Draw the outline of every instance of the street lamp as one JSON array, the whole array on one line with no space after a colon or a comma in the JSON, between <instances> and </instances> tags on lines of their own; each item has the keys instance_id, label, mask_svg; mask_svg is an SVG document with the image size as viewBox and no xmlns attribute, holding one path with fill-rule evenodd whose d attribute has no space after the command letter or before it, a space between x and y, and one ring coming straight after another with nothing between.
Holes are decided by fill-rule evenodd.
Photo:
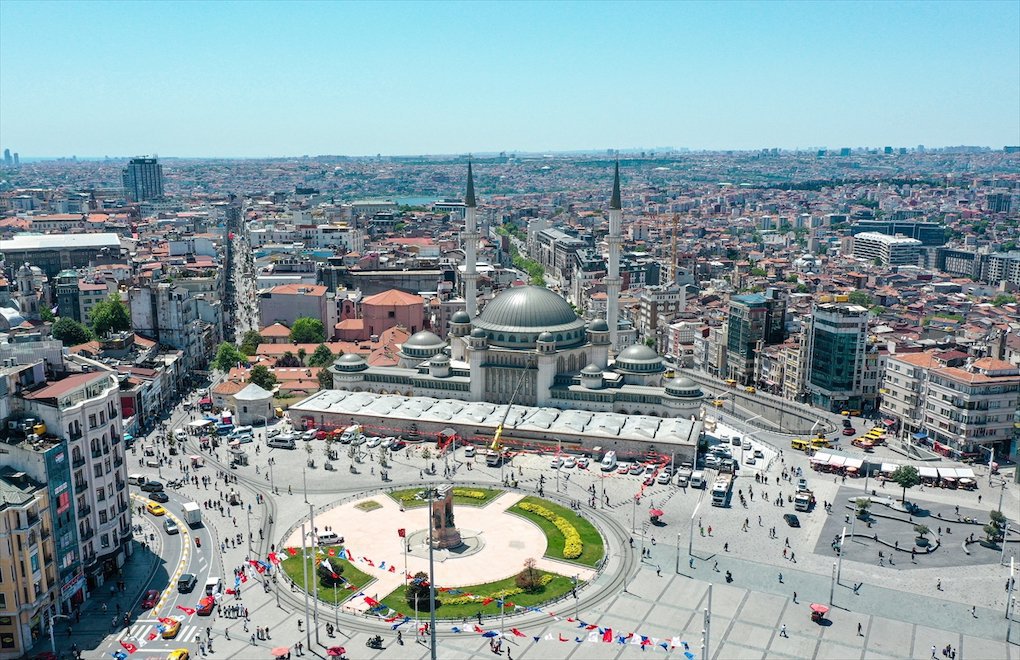
<instances>
[{"instance_id":1,"label":"street lamp","mask_svg":"<svg viewBox=\"0 0 1020 660\"><path fill-rule=\"evenodd\" d=\"M71 616L58 614L55 611L55 605L51 605L52 611L50 613L49 630L49 634L51 645L51 651L56 658L56 652L54 632L54 622L56 618L61 618L70 620Z\"/></svg>"}]
</instances>

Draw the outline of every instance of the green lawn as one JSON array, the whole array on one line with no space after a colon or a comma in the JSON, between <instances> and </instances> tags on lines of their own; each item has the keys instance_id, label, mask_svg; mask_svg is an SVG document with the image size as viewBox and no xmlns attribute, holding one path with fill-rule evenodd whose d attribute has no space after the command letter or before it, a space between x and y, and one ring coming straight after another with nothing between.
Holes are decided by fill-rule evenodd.
<instances>
[{"instance_id":1,"label":"green lawn","mask_svg":"<svg viewBox=\"0 0 1020 660\"><path fill-rule=\"evenodd\" d=\"M443 604L443 600L459 598L468 593L484 597L503 590L515 588L515 576L500 581L458 588L465 593L454 596L448 592L436 591L437 607L436 614L438 618L450 619L474 618L479 611L484 615L500 614L499 604L495 600L484 607L481 600L460 604ZM572 578L556 575L548 584L533 593L520 593L507 596L506 601L515 605L528 606L539 605L570 592L573 586ZM405 587L400 587L379 601L385 605L414 619L414 607L405 600ZM423 603L420 607L420 615L427 617L429 612ZM512 608L506 608L506 613L512 612Z\"/></svg>"},{"instance_id":2,"label":"green lawn","mask_svg":"<svg viewBox=\"0 0 1020 660\"><path fill-rule=\"evenodd\" d=\"M545 532L548 542L546 557L574 562L594 567L604 556L604 547L602 537L598 531L590 522L570 509L541 498L530 496L524 498L517 504L511 507L508 511L533 521ZM519 504L525 502L542 506L565 518L574 526L581 538L583 546L581 555L574 559L564 559L563 552L565 539L559 529L550 521L535 513L521 510Z\"/></svg>"},{"instance_id":3,"label":"green lawn","mask_svg":"<svg viewBox=\"0 0 1020 660\"><path fill-rule=\"evenodd\" d=\"M327 555L331 565L343 567L341 575L361 590L376 579L370 575L361 571L348 561ZM298 555L288 557L282 563L283 570L299 588L304 588L304 571L302 566L301 551L298 547ZM332 585L326 586L320 581L318 587L319 600L329 604L333 604L334 593ZM356 592L338 586L336 592L337 603L341 603ZM316 574L314 559L307 559L309 579L312 580ZM335 546L338 556L343 547L340 546ZM328 548L324 546L322 550L328 553ZM308 591L312 593L310 581Z\"/></svg>"},{"instance_id":4,"label":"green lawn","mask_svg":"<svg viewBox=\"0 0 1020 660\"><path fill-rule=\"evenodd\" d=\"M453 500L456 505L483 506L505 491L497 489L490 489L478 487L455 487ZM427 506L427 500L415 499L416 495L423 492L423 488L411 488L388 492L389 496L398 502L403 501L405 508L414 508ZM475 498L457 493L462 491L483 493L482 498Z\"/></svg>"}]
</instances>

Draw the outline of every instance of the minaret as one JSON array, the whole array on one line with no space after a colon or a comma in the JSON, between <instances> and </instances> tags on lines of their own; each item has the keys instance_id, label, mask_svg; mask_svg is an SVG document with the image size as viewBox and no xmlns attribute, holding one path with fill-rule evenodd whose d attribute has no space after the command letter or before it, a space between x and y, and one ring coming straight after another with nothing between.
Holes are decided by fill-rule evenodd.
<instances>
[{"instance_id":1,"label":"minaret","mask_svg":"<svg viewBox=\"0 0 1020 660\"><path fill-rule=\"evenodd\" d=\"M465 198L466 211L465 216L465 225L463 236L465 255L465 294L466 310L470 318L474 319L477 312L477 275L476 253L479 236L476 225L476 203L473 178L472 165L469 160L468 169L467 188Z\"/></svg>"},{"instance_id":2,"label":"minaret","mask_svg":"<svg viewBox=\"0 0 1020 660\"><path fill-rule=\"evenodd\" d=\"M607 296L607 322L609 327L611 348L618 351L619 317L619 298L622 281L619 271L621 237L621 224L622 208L620 188L619 165L617 160L615 168L613 189L609 207L609 233L607 239L609 255L608 275L605 280Z\"/></svg>"}]
</instances>

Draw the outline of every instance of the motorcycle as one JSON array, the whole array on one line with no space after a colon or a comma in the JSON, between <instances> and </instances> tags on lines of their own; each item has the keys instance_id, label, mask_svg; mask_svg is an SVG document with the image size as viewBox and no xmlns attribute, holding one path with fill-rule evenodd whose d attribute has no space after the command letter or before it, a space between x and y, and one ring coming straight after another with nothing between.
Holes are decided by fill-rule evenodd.
<instances>
[{"instance_id":1,"label":"motorcycle","mask_svg":"<svg viewBox=\"0 0 1020 660\"><path fill-rule=\"evenodd\" d=\"M377 635L366 640L366 646L373 649L379 650L383 648L383 641L381 636Z\"/></svg>"},{"instance_id":2,"label":"motorcycle","mask_svg":"<svg viewBox=\"0 0 1020 660\"><path fill-rule=\"evenodd\" d=\"M196 536L195 537L195 542L196 546L200 548L201 546L201 541L200 537Z\"/></svg>"}]
</instances>

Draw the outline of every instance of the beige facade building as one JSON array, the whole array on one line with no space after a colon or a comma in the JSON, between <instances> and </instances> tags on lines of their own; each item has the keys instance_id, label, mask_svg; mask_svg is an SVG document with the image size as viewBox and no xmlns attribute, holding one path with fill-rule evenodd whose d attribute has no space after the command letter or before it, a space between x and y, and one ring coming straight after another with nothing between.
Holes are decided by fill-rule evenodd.
<instances>
[{"instance_id":1,"label":"beige facade building","mask_svg":"<svg viewBox=\"0 0 1020 660\"><path fill-rule=\"evenodd\" d=\"M0 470L0 659L4 660L23 657L39 638L48 634L48 608L56 602L57 580L52 522L46 485L35 481L10 467L5 467Z\"/></svg>"}]
</instances>

